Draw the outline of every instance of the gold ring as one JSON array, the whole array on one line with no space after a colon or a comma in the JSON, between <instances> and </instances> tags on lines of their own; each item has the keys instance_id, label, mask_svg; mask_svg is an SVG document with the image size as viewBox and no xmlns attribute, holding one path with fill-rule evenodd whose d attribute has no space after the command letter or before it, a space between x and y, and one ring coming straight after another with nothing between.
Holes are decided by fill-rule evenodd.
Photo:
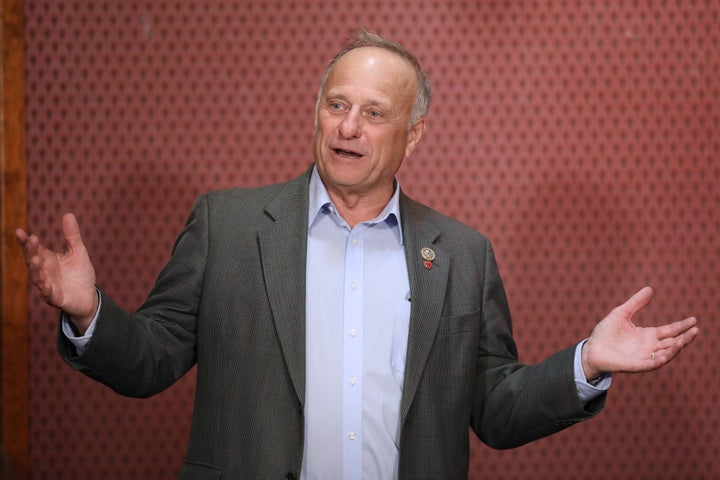
<instances>
[{"instance_id":1,"label":"gold ring","mask_svg":"<svg viewBox=\"0 0 720 480\"><path fill-rule=\"evenodd\" d=\"M652 352L650 356L651 361L654 361L655 359L655 354L656 356L655 352Z\"/></svg>"}]
</instances>

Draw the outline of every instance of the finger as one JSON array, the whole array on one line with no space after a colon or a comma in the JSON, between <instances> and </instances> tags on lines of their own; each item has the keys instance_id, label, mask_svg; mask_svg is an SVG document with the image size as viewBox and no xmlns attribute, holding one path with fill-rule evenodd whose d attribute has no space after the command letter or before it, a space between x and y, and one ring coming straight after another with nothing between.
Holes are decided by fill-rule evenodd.
<instances>
[{"instance_id":1,"label":"finger","mask_svg":"<svg viewBox=\"0 0 720 480\"><path fill-rule=\"evenodd\" d=\"M72 250L83 246L82 240L78 223L76 217L72 213L68 213L62 216L62 226L65 239L69 249Z\"/></svg>"},{"instance_id":2,"label":"finger","mask_svg":"<svg viewBox=\"0 0 720 480\"><path fill-rule=\"evenodd\" d=\"M16 238L23 251L24 258L25 264L29 266L30 259L32 256L30 252L30 242L31 238L25 231L21 229L16 229Z\"/></svg>"},{"instance_id":3,"label":"finger","mask_svg":"<svg viewBox=\"0 0 720 480\"><path fill-rule=\"evenodd\" d=\"M688 317L688 318L657 327L656 328L657 339L672 339L686 332L692 328L697 324L697 319L694 317Z\"/></svg>"},{"instance_id":4,"label":"finger","mask_svg":"<svg viewBox=\"0 0 720 480\"><path fill-rule=\"evenodd\" d=\"M31 235L25 239L25 243L23 245L23 251L25 259L25 262L28 267L31 267L33 259L39 257L39 251L40 247L39 240L35 235Z\"/></svg>"},{"instance_id":5,"label":"finger","mask_svg":"<svg viewBox=\"0 0 720 480\"><path fill-rule=\"evenodd\" d=\"M51 300L53 292L52 283L44 280L38 283L37 286L38 289L45 300Z\"/></svg>"},{"instance_id":6,"label":"finger","mask_svg":"<svg viewBox=\"0 0 720 480\"><path fill-rule=\"evenodd\" d=\"M681 334L678 339L678 343L681 349L692 343L697 337L699 333L699 328L693 326L692 328Z\"/></svg>"},{"instance_id":7,"label":"finger","mask_svg":"<svg viewBox=\"0 0 720 480\"><path fill-rule=\"evenodd\" d=\"M44 259L39 256L34 256L27 262L28 268L29 278L32 283L40 288L40 284L45 281L45 273L43 269L44 263Z\"/></svg>"},{"instance_id":8,"label":"finger","mask_svg":"<svg viewBox=\"0 0 720 480\"><path fill-rule=\"evenodd\" d=\"M624 304L620 305L618 309L624 312L630 318L643 308L649 304L654 294L652 288L648 287L644 287L627 300Z\"/></svg>"},{"instance_id":9,"label":"finger","mask_svg":"<svg viewBox=\"0 0 720 480\"><path fill-rule=\"evenodd\" d=\"M16 238L20 246L24 247L29 237L29 235L23 229L17 228L15 234L16 234Z\"/></svg>"},{"instance_id":10,"label":"finger","mask_svg":"<svg viewBox=\"0 0 720 480\"><path fill-rule=\"evenodd\" d=\"M699 332L699 328L692 328L678 337L662 348L655 351L654 360L658 362L656 367L669 362L679 355L681 351L695 340Z\"/></svg>"},{"instance_id":11,"label":"finger","mask_svg":"<svg viewBox=\"0 0 720 480\"><path fill-rule=\"evenodd\" d=\"M659 341L654 348L655 351L675 348L676 347L683 348L694 341L695 338L699 332L699 329L695 327L675 337L671 338L664 339Z\"/></svg>"}]
</instances>

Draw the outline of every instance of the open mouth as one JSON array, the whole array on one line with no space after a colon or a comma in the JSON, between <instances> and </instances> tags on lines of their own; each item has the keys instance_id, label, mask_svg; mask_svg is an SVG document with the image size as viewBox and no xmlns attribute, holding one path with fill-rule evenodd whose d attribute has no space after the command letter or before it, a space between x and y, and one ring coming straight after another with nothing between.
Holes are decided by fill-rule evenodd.
<instances>
[{"instance_id":1,"label":"open mouth","mask_svg":"<svg viewBox=\"0 0 720 480\"><path fill-rule=\"evenodd\" d=\"M337 155L344 158L353 159L361 158L363 155L359 153L349 150L347 150L339 148L332 148L333 152Z\"/></svg>"}]
</instances>

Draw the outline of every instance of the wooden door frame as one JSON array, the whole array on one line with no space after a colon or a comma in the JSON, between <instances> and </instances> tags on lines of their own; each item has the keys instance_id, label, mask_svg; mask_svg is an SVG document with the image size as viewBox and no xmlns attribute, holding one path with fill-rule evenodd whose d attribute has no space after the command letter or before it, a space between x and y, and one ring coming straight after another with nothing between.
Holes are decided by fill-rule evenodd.
<instances>
[{"instance_id":1,"label":"wooden door frame","mask_svg":"<svg viewBox=\"0 0 720 480\"><path fill-rule=\"evenodd\" d=\"M2 35L0 69L0 100L2 104L0 138L0 219L2 230L0 249L0 263L1 267L0 290L1 325L0 330L0 431L0 478L29 479L29 352L27 275L23 257L15 239L15 228L26 228L27 216L27 191L25 113L25 75L24 0L2 0L0 14Z\"/></svg>"}]
</instances>

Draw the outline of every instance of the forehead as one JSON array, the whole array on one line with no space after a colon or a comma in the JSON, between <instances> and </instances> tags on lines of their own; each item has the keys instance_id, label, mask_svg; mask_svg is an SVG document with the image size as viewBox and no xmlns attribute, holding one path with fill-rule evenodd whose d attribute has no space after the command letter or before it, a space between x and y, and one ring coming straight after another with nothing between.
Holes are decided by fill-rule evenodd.
<instances>
[{"instance_id":1,"label":"forehead","mask_svg":"<svg viewBox=\"0 0 720 480\"><path fill-rule=\"evenodd\" d=\"M409 98L413 101L417 88L417 78L413 66L407 61L398 55L386 49L375 47L362 47L350 51L338 60L330 72L325 87L325 93L344 87L351 87L378 91L395 100L405 100Z\"/></svg>"}]
</instances>

